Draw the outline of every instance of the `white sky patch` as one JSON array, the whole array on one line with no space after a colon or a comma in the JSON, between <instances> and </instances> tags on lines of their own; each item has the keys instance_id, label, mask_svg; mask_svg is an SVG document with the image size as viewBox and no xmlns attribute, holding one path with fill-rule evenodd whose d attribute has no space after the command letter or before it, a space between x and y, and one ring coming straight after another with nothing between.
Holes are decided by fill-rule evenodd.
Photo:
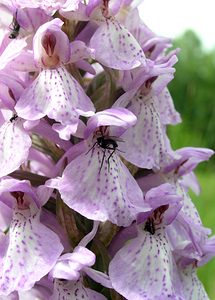
<instances>
[{"instance_id":1,"label":"white sky patch","mask_svg":"<svg viewBox=\"0 0 215 300\"><path fill-rule=\"evenodd\" d=\"M143 20L149 28L159 35L175 38L181 34L187 29L191 29L195 31L202 41L204 48L210 49L215 47L215 0L203 0L205 1L197 0L144 0L142 4L139 6L140 14Z\"/></svg>"}]
</instances>

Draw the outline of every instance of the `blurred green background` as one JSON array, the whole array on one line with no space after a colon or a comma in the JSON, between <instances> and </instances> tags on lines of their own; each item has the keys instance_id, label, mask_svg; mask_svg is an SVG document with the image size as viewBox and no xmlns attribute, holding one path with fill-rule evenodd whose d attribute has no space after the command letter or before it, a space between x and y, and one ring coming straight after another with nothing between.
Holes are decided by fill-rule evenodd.
<instances>
[{"instance_id":1,"label":"blurred green background","mask_svg":"<svg viewBox=\"0 0 215 300\"><path fill-rule=\"evenodd\" d=\"M174 149L187 146L206 147L215 150L215 50L205 51L202 46L201 42L195 32L188 30L174 42L174 46L182 49L178 55L179 61L176 66L176 71L174 80L169 85L169 89L173 98L176 108L181 114L183 122L175 126L169 126L168 132L172 145ZM191 196L200 213L204 226L212 229L213 234L215 234L215 155L209 162L203 163L197 168L196 173L201 184L202 192L197 198L191 191ZM208 264L200 268L198 272L199 276L205 287L210 299L215 300L215 259L212 259Z\"/></svg>"}]
</instances>

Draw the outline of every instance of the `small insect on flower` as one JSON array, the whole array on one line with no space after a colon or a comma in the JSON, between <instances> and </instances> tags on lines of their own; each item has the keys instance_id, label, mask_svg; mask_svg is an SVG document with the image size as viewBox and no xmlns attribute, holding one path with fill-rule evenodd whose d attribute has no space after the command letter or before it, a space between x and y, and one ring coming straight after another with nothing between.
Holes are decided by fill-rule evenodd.
<instances>
[{"instance_id":1,"label":"small insect on flower","mask_svg":"<svg viewBox=\"0 0 215 300\"><path fill-rule=\"evenodd\" d=\"M121 152L122 152L121 150L117 149L118 147L117 141L122 142L124 141L120 139L121 138L110 136L109 137L107 130L109 129L106 127L100 127L99 132L98 130L97 135L98 133L102 136L98 136L96 139L96 141L86 154L88 154L90 150L94 149L94 148L97 144L100 148L104 149L103 153L102 160L99 172L100 172L104 163L105 155L106 157L106 152L107 150L111 150L112 151L108 151L109 155L107 159L108 168L109 170L110 164L110 160L116 151L117 150Z\"/></svg>"},{"instance_id":2,"label":"small insect on flower","mask_svg":"<svg viewBox=\"0 0 215 300\"><path fill-rule=\"evenodd\" d=\"M17 20L17 10L14 17L13 15L13 19L12 22L10 26L11 32L9 36L10 39L14 39L18 37L20 28L20 26Z\"/></svg>"},{"instance_id":3,"label":"small insect on flower","mask_svg":"<svg viewBox=\"0 0 215 300\"><path fill-rule=\"evenodd\" d=\"M118 147L118 145L116 141L110 137L109 137L102 136L97 138L97 142L96 142L100 147L104 149L104 153L102 159L102 161L100 169L100 171L102 167L104 162L105 154L106 150L112 150L112 151L108 157L107 161L108 165L108 169L109 169L110 161L110 159L115 152Z\"/></svg>"},{"instance_id":4,"label":"small insect on flower","mask_svg":"<svg viewBox=\"0 0 215 300\"><path fill-rule=\"evenodd\" d=\"M10 121L11 123L17 119L18 117L17 113L16 115L15 113L10 119Z\"/></svg>"},{"instance_id":5,"label":"small insect on flower","mask_svg":"<svg viewBox=\"0 0 215 300\"><path fill-rule=\"evenodd\" d=\"M154 220L150 218L149 217L145 224L144 230L152 234L153 236L155 233L155 227Z\"/></svg>"}]
</instances>

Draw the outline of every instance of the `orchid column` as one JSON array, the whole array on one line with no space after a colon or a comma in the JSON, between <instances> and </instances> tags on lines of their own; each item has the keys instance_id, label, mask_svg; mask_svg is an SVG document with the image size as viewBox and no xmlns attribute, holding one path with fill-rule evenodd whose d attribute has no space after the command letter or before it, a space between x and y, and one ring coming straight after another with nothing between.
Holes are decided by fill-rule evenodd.
<instances>
[{"instance_id":1,"label":"orchid column","mask_svg":"<svg viewBox=\"0 0 215 300\"><path fill-rule=\"evenodd\" d=\"M157 36L143 23L138 14L137 1L127 0L13 1L1 0L1 9L7 12L13 20L10 26L2 25L0 33L0 158L1 164L0 177L0 299L17 299L112 300L126 299L131 300L198 300L209 299L196 274L196 269L215 255L215 238L210 236L210 230L204 227L197 211L188 194L189 187L199 194L199 185L193 171L200 162L207 160L213 155L213 150L200 148L186 148L173 150L165 130L169 124L175 125L181 121L179 113L175 109L167 86L174 76L178 50L169 50L172 45L169 39Z\"/></svg>"}]
</instances>

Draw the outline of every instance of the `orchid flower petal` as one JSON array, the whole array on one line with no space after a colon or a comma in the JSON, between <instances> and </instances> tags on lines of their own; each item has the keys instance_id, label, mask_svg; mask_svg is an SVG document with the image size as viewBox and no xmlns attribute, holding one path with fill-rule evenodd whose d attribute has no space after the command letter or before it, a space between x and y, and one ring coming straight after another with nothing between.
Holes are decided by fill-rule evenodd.
<instances>
[{"instance_id":1,"label":"orchid flower petal","mask_svg":"<svg viewBox=\"0 0 215 300\"><path fill-rule=\"evenodd\" d=\"M119 250L110 263L109 268L109 275L114 289L127 299L131 299L140 300L144 299L148 300L155 299L179 299L180 289L176 290L176 284L179 276L174 271L175 268L173 256L171 252L171 249L165 234L164 227L159 229L157 229L154 235L146 231L139 232L139 236L128 243L120 250Z\"/></svg>"},{"instance_id":2,"label":"orchid flower petal","mask_svg":"<svg viewBox=\"0 0 215 300\"><path fill-rule=\"evenodd\" d=\"M90 289L84 287L82 280L75 281L65 281L55 280L54 287L54 292L53 294L50 298L50 300L69 300L73 299L78 300L84 300L82 299L89 300L108 300L103 295Z\"/></svg>"},{"instance_id":3,"label":"orchid flower petal","mask_svg":"<svg viewBox=\"0 0 215 300\"><path fill-rule=\"evenodd\" d=\"M26 161L28 157L29 150L31 146L31 139L28 134L24 129L22 119L17 119L19 120L10 121L3 124L0 128L0 162L1 164L0 177L7 175L20 167L20 165Z\"/></svg>"},{"instance_id":4,"label":"orchid flower petal","mask_svg":"<svg viewBox=\"0 0 215 300\"><path fill-rule=\"evenodd\" d=\"M100 25L92 37L90 41L90 48L95 49L95 57L97 61L106 66L114 69L125 70L129 70L145 64L145 57L143 52L139 44L128 30L122 25L115 20L113 21L107 20L101 25Z\"/></svg>"},{"instance_id":5,"label":"orchid flower petal","mask_svg":"<svg viewBox=\"0 0 215 300\"><path fill-rule=\"evenodd\" d=\"M120 226L128 226L132 221L136 219L136 214L141 211L149 210L149 206L144 203L142 193L136 182L120 159L117 154L110 150L103 151L100 146L90 144L88 148L88 152L83 153L74 159L64 170L62 178L53 179L46 182L46 186L58 188L63 200L68 206L90 219L101 221L103 222L108 220Z\"/></svg>"},{"instance_id":6,"label":"orchid flower petal","mask_svg":"<svg viewBox=\"0 0 215 300\"><path fill-rule=\"evenodd\" d=\"M27 290L33 287L34 283L46 275L53 266L63 249L61 244L57 235L45 226L39 222L40 213L32 213L29 209L21 210L15 209L13 218L8 236L8 246L5 253L1 253L1 257L0 262L1 266L0 287L1 293L7 295L16 290ZM55 247L52 247L54 243Z\"/></svg>"},{"instance_id":7,"label":"orchid flower petal","mask_svg":"<svg viewBox=\"0 0 215 300\"><path fill-rule=\"evenodd\" d=\"M76 109L81 109L85 112L93 112L94 108L92 103L76 80L63 68L49 70L47 69L42 71L30 87L25 90L15 107L18 115L28 120L37 120L47 115L51 118L54 119L64 125L72 124L78 126L78 120L79 114Z\"/></svg>"}]
</instances>

